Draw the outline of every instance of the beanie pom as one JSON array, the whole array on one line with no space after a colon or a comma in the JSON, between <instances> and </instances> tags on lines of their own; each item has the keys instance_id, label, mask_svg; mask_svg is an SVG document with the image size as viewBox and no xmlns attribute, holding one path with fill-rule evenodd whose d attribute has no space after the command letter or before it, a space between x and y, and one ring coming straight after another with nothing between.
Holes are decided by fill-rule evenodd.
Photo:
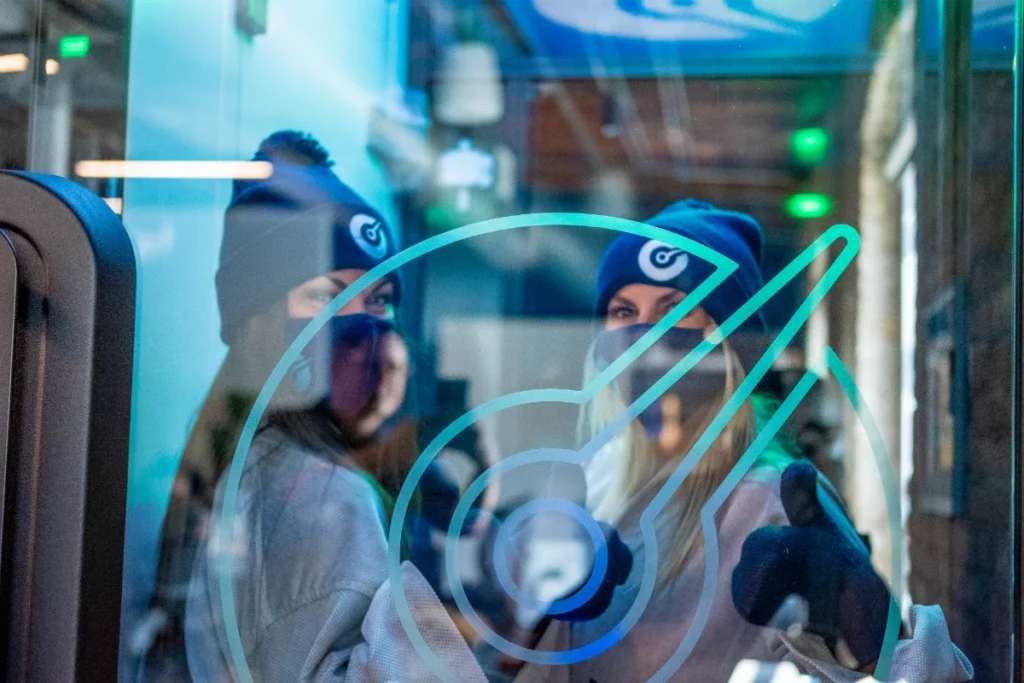
<instances>
[{"instance_id":1,"label":"beanie pom","mask_svg":"<svg viewBox=\"0 0 1024 683\"><path fill-rule=\"evenodd\" d=\"M300 166L330 168L334 166L334 162L319 140L310 134L292 130L284 130L273 133L261 142L252 161L267 161L273 164L284 163ZM236 179L233 184L232 201L251 188L260 184L262 180Z\"/></svg>"},{"instance_id":2,"label":"beanie pom","mask_svg":"<svg viewBox=\"0 0 1024 683\"><path fill-rule=\"evenodd\" d=\"M260 145L256 154L256 158L276 162L290 163L301 166L320 166L329 168L334 166L334 161L330 158L330 154L316 138L310 134L292 130L285 130L276 132L267 137Z\"/></svg>"},{"instance_id":3,"label":"beanie pom","mask_svg":"<svg viewBox=\"0 0 1024 683\"><path fill-rule=\"evenodd\" d=\"M222 338L229 346L249 318L284 298L293 288L314 277L342 269L372 270L397 252L398 246L381 214L334 174L329 153L309 134L288 130L274 133L262 142L253 159L273 164L271 178L235 182L233 199L226 210L216 282ZM394 283L396 304L400 296L401 277L395 272L386 276Z\"/></svg>"}]
</instances>

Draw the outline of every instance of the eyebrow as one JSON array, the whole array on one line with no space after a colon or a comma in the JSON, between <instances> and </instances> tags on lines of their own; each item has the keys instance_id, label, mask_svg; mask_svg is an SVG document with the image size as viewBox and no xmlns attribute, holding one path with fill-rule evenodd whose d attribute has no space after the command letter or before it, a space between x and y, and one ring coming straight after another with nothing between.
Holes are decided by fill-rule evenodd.
<instances>
[{"instance_id":1,"label":"eyebrow","mask_svg":"<svg viewBox=\"0 0 1024 683\"><path fill-rule=\"evenodd\" d=\"M674 291L661 296L656 302L660 304L680 295L684 300L687 295L680 291Z\"/></svg>"},{"instance_id":2,"label":"eyebrow","mask_svg":"<svg viewBox=\"0 0 1024 683\"><path fill-rule=\"evenodd\" d=\"M391 289L393 294L394 287L393 284L390 280L386 280L379 283L372 289L370 294L379 293L387 287Z\"/></svg>"},{"instance_id":3,"label":"eyebrow","mask_svg":"<svg viewBox=\"0 0 1024 683\"><path fill-rule=\"evenodd\" d=\"M340 290L339 293L344 291L349 285L349 284L333 276L328 275L327 278L329 280Z\"/></svg>"},{"instance_id":4,"label":"eyebrow","mask_svg":"<svg viewBox=\"0 0 1024 683\"><path fill-rule=\"evenodd\" d=\"M614 295L609 303L609 306L616 303L627 305L635 308L636 304L630 300L626 298L619 295Z\"/></svg>"},{"instance_id":5,"label":"eyebrow","mask_svg":"<svg viewBox=\"0 0 1024 683\"><path fill-rule=\"evenodd\" d=\"M328 275L327 277L339 290L339 294L345 291L351 285L333 276ZM392 291L394 290L393 283L387 280L377 284L369 293L372 294L380 293L385 287L389 287Z\"/></svg>"}]
</instances>

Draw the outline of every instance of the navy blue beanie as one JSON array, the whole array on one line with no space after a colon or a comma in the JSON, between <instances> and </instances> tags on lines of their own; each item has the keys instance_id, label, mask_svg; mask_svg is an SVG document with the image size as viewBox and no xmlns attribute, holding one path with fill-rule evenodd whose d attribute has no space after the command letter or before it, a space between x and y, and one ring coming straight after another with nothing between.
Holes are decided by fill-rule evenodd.
<instances>
[{"instance_id":1,"label":"navy blue beanie","mask_svg":"<svg viewBox=\"0 0 1024 683\"><path fill-rule=\"evenodd\" d=\"M232 201L226 212L222 245L216 283L223 341L230 345L249 318L283 299L291 289L320 275L347 268L369 270L395 254L398 246L383 217L334 173L327 152L311 136L284 130L263 141L254 159L273 163L273 175L264 181L236 181ZM396 272L389 276L395 285L396 304L400 294L401 282Z\"/></svg>"},{"instance_id":2,"label":"navy blue beanie","mask_svg":"<svg viewBox=\"0 0 1024 683\"><path fill-rule=\"evenodd\" d=\"M738 264L737 270L705 298L701 306L716 323L723 324L763 286L761 267L763 239L761 227L753 218L743 213L721 210L709 203L691 198L674 203L646 223L669 230L710 248ZM714 273L715 267L707 261L658 241L631 234L622 234L613 241L602 258L598 276L597 315L605 316L610 300L620 289L631 284L647 284L662 287L671 287L687 293L692 292ZM759 311L739 329L765 330L764 320Z\"/></svg>"}]
</instances>

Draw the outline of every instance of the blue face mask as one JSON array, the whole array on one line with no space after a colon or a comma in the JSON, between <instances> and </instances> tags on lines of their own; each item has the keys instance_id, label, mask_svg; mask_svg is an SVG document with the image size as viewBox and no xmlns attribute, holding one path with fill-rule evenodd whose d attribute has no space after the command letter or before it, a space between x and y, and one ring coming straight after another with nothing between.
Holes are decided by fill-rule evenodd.
<instances>
[{"instance_id":1,"label":"blue face mask","mask_svg":"<svg viewBox=\"0 0 1024 683\"><path fill-rule=\"evenodd\" d=\"M293 391L313 404L331 395L335 404L341 405L355 414L365 406L378 387L381 377L381 340L388 334L396 331L394 322L367 314L334 316L328 325L321 329L305 347L290 371L293 382ZM288 338L293 340L310 324L310 319L293 319L288 320Z\"/></svg>"},{"instance_id":2,"label":"blue face mask","mask_svg":"<svg viewBox=\"0 0 1024 683\"><path fill-rule=\"evenodd\" d=\"M724 350L719 346L710 352L637 417L651 439L659 439L668 426L679 427L699 409L722 402L728 383L728 361ZM614 386L620 391L623 402L628 406L637 400L670 370L705 340L703 330L671 328L646 351L638 356L616 379ZM591 351L599 369L604 369L620 357L651 329L651 325L635 325L601 333L595 341Z\"/></svg>"}]
</instances>

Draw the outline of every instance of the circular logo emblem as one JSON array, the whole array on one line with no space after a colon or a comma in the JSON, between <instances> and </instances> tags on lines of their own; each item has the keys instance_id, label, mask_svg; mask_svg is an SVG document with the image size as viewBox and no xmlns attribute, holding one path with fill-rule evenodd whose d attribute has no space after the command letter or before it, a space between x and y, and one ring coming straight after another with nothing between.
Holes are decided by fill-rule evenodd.
<instances>
[{"instance_id":1,"label":"circular logo emblem","mask_svg":"<svg viewBox=\"0 0 1024 683\"><path fill-rule=\"evenodd\" d=\"M657 282L665 282L673 279L681 274L687 267L689 260L688 254L683 250L656 240L650 240L640 250L638 260L640 269L649 278Z\"/></svg>"},{"instance_id":2,"label":"circular logo emblem","mask_svg":"<svg viewBox=\"0 0 1024 683\"><path fill-rule=\"evenodd\" d=\"M380 260L385 256L388 250L388 239L386 229L380 220L365 214L357 214L351 219L349 228L355 242L371 259Z\"/></svg>"}]
</instances>

